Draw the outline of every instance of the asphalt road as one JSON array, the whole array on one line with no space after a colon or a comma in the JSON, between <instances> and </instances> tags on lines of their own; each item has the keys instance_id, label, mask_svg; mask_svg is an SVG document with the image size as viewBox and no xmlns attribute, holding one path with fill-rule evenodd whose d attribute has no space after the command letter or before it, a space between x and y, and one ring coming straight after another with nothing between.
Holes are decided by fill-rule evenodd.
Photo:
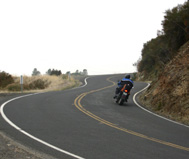
<instances>
[{"instance_id":1,"label":"asphalt road","mask_svg":"<svg viewBox=\"0 0 189 159\"><path fill-rule=\"evenodd\" d=\"M148 84L135 82L128 102L121 107L114 102L113 97L116 86L113 82L117 82L123 76L108 76L95 76L87 79L87 86L70 90L37 94L17 99L10 102L4 105L3 111L6 116L8 121L11 122L12 126L5 121L1 115L0 120L0 129L14 139L33 149L55 157L55 158L64 159L84 158L89 159L123 159L127 158L132 159L170 159L189 159L189 128L160 118L141 109L133 101L133 95ZM16 130L13 126L16 126Z\"/></svg>"}]
</instances>

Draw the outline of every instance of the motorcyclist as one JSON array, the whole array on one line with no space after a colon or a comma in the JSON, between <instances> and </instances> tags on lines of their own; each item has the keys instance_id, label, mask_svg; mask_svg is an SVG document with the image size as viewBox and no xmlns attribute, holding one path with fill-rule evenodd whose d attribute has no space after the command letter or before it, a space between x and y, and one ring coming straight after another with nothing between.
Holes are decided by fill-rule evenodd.
<instances>
[{"instance_id":1,"label":"motorcyclist","mask_svg":"<svg viewBox=\"0 0 189 159\"><path fill-rule=\"evenodd\" d=\"M125 84L127 84L128 92L129 90L128 97L130 93L131 88L132 89L134 82L130 79L130 75L126 75L125 78L124 78L120 81L118 83L118 87L116 89L114 98L117 98L118 95Z\"/></svg>"}]
</instances>

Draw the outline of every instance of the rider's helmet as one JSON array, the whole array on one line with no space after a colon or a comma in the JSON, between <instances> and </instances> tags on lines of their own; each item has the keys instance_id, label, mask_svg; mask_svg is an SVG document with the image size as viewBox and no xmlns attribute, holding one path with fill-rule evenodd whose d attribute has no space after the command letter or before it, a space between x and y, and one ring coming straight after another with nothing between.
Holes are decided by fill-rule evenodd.
<instances>
[{"instance_id":1,"label":"rider's helmet","mask_svg":"<svg viewBox=\"0 0 189 159\"><path fill-rule=\"evenodd\" d=\"M130 75L126 75L125 78L130 79Z\"/></svg>"}]
</instances>

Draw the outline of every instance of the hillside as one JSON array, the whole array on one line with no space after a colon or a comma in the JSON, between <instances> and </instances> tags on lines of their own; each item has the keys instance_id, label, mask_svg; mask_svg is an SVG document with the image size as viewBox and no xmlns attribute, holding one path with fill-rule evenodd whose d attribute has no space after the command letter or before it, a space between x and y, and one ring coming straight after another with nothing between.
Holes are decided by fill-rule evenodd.
<instances>
[{"instance_id":1,"label":"hillside","mask_svg":"<svg viewBox=\"0 0 189 159\"><path fill-rule=\"evenodd\" d=\"M177 55L167 64L162 72L159 76L157 80L152 82L150 87L143 94L140 98L142 103L147 106L149 110L150 109L155 112L169 118L183 123L189 125L189 42L188 42L183 46L181 47Z\"/></svg>"},{"instance_id":2,"label":"hillside","mask_svg":"<svg viewBox=\"0 0 189 159\"><path fill-rule=\"evenodd\" d=\"M171 9L166 10L165 12L164 19L161 23L162 25L162 30L157 31L157 37L150 40L145 43L144 42L143 48L141 53L141 57L136 63L137 69L139 73L141 79L150 80L154 79L159 77L159 76L165 68L165 67L174 57L178 55L178 51L181 47L182 46L189 41L189 0L182 5L179 5Z\"/></svg>"}]
</instances>

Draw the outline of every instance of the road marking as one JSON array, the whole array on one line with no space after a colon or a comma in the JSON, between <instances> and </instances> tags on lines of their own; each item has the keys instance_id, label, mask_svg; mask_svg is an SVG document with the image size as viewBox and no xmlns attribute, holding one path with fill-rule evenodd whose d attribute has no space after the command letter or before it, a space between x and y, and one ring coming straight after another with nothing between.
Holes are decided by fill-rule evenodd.
<instances>
[{"instance_id":1,"label":"road marking","mask_svg":"<svg viewBox=\"0 0 189 159\"><path fill-rule=\"evenodd\" d=\"M11 122L5 114L3 108L4 110L5 105L15 100L29 96L35 95L38 94L42 94L40 93L33 93L35 94L30 94L17 97L10 100L9 100L1 105L0 109L0 113L6 122L20 132L25 135L38 142L40 142L40 143L49 147L60 152L68 155L78 159L84 159L84 158L69 152L57 147L42 140L34 136L23 130L12 122L12 120ZM86 80L85 78L85 84L84 86L80 86L83 87L87 85ZM43 91L42 93L44 93Z\"/></svg>"},{"instance_id":2,"label":"road marking","mask_svg":"<svg viewBox=\"0 0 189 159\"><path fill-rule=\"evenodd\" d=\"M168 121L182 126L189 128L189 126L183 124L172 120L159 115L152 112L146 109L139 104L137 103L136 98L137 95L147 89L150 85L148 82L148 85L144 88L138 92L134 94L133 99L134 102L138 107L151 114L153 114L153 115Z\"/></svg>"},{"instance_id":3,"label":"road marking","mask_svg":"<svg viewBox=\"0 0 189 159\"><path fill-rule=\"evenodd\" d=\"M95 90L90 91L85 93L80 94L74 101L74 104L80 111L94 119L102 123L111 127L127 133L141 138L145 139L161 144L169 146L175 148L187 151L189 151L189 148L182 146L178 145L168 142L151 137L149 137L140 133L135 132L131 130L129 130L125 128L118 126L115 124L105 120L99 117L87 110L81 105L81 101L86 95L103 90L111 87L115 86L115 82L114 82L109 79L114 77L106 78L108 79L106 80L114 84L111 85L103 88L102 88Z\"/></svg>"},{"instance_id":4,"label":"road marking","mask_svg":"<svg viewBox=\"0 0 189 159\"><path fill-rule=\"evenodd\" d=\"M67 90L70 90L77 89L85 87L87 84L87 79L91 77L86 77L84 80L84 85L78 86L80 87L76 87L69 89Z\"/></svg>"}]
</instances>

